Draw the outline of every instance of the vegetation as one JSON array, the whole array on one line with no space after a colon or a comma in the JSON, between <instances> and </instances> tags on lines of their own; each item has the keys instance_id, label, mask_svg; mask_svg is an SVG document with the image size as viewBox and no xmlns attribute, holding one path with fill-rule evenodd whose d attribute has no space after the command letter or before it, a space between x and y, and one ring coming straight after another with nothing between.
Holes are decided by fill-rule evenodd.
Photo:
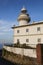
<instances>
[{"instance_id":1,"label":"vegetation","mask_svg":"<svg viewBox=\"0 0 43 65\"><path fill-rule=\"evenodd\" d=\"M36 49L32 47L27 45L26 43L23 44L17 43L12 46L19 48L31 49Z\"/></svg>"},{"instance_id":2,"label":"vegetation","mask_svg":"<svg viewBox=\"0 0 43 65\"><path fill-rule=\"evenodd\" d=\"M27 43L20 44L20 42L15 43L10 45L6 45L4 46L15 47L20 48L31 49L37 49L35 48L34 48L26 44Z\"/></svg>"}]
</instances>

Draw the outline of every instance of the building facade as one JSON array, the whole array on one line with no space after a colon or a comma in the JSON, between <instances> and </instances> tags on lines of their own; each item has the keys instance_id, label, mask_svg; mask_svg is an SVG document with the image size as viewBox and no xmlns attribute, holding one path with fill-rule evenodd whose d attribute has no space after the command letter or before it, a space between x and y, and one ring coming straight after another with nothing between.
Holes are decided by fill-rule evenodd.
<instances>
[{"instance_id":1,"label":"building facade","mask_svg":"<svg viewBox=\"0 0 43 65\"><path fill-rule=\"evenodd\" d=\"M23 7L21 10L21 12L19 16L18 17L18 21L19 25L18 26L14 26L12 27L14 31L14 36L13 34L14 38L14 43L17 43L19 40L20 44L24 44L24 43L30 46L35 47L36 47L37 44L43 43L43 21L30 23L30 19L31 21L29 14L27 14L27 10Z\"/></svg>"}]
</instances>

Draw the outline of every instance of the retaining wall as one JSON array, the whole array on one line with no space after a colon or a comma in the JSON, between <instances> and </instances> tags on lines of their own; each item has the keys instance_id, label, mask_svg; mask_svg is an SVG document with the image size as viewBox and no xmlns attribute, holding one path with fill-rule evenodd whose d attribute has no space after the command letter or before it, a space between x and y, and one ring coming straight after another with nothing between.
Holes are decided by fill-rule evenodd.
<instances>
[{"instance_id":1,"label":"retaining wall","mask_svg":"<svg viewBox=\"0 0 43 65\"><path fill-rule=\"evenodd\" d=\"M26 56L32 57L36 58L37 57L36 54L36 49L30 49L20 48L12 47L4 46L2 47L8 51L18 54Z\"/></svg>"}]
</instances>

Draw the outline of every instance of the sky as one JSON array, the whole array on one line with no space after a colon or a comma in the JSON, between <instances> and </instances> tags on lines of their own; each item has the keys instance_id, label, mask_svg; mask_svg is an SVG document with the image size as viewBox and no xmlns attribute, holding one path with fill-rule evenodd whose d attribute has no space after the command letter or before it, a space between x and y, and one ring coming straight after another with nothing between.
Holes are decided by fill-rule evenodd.
<instances>
[{"instance_id":1,"label":"sky","mask_svg":"<svg viewBox=\"0 0 43 65\"><path fill-rule=\"evenodd\" d=\"M31 23L33 21L37 21L35 22L39 21L43 21L43 0L0 0L0 43L13 43L13 30L10 28L14 25L18 25L18 23L17 19L23 6L25 6L25 7L28 11L29 14L31 18Z\"/></svg>"}]
</instances>

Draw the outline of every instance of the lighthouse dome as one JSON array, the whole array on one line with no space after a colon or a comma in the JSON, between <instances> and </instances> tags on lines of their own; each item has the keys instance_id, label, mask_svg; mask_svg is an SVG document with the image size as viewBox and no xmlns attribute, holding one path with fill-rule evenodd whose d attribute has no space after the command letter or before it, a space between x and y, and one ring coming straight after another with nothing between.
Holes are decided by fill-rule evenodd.
<instances>
[{"instance_id":1,"label":"lighthouse dome","mask_svg":"<svg viewBox=\"0 0 43 65\"><path fill-rule=\"evenodd\" d=\"M18 21L23 20L25 20L29 22L30 20L30 18L28 14L20 14L18 18Z\"/></svg>"},{"instance_id":2,"label":"lighthouse dome","mask_svg":"<svg viewBox=\"0 0 43 65\"><path fill-rule=\"evenodd\" d=\"M25 7L24 6L21 10L21 12L19 16L18 15L18 20L19 22L23 22L25 23L23 24L30 22L30 17L28 13L27 15L27 11ZM23 21L21 21L21 20L22 20ZM26 22L24 22L24 21L25 21Z\"/></svg>"},{"instance_id":3,"label":"lighthouse dome","mask_svg":"<svg viewBox=\"0 0 43 65\"><path fill-rule=\"evenodd\" d=\"M27 11L25 7L24 6L21 10L21 12L25 12L26 14Z\"/></svg>"}]
</instances>

